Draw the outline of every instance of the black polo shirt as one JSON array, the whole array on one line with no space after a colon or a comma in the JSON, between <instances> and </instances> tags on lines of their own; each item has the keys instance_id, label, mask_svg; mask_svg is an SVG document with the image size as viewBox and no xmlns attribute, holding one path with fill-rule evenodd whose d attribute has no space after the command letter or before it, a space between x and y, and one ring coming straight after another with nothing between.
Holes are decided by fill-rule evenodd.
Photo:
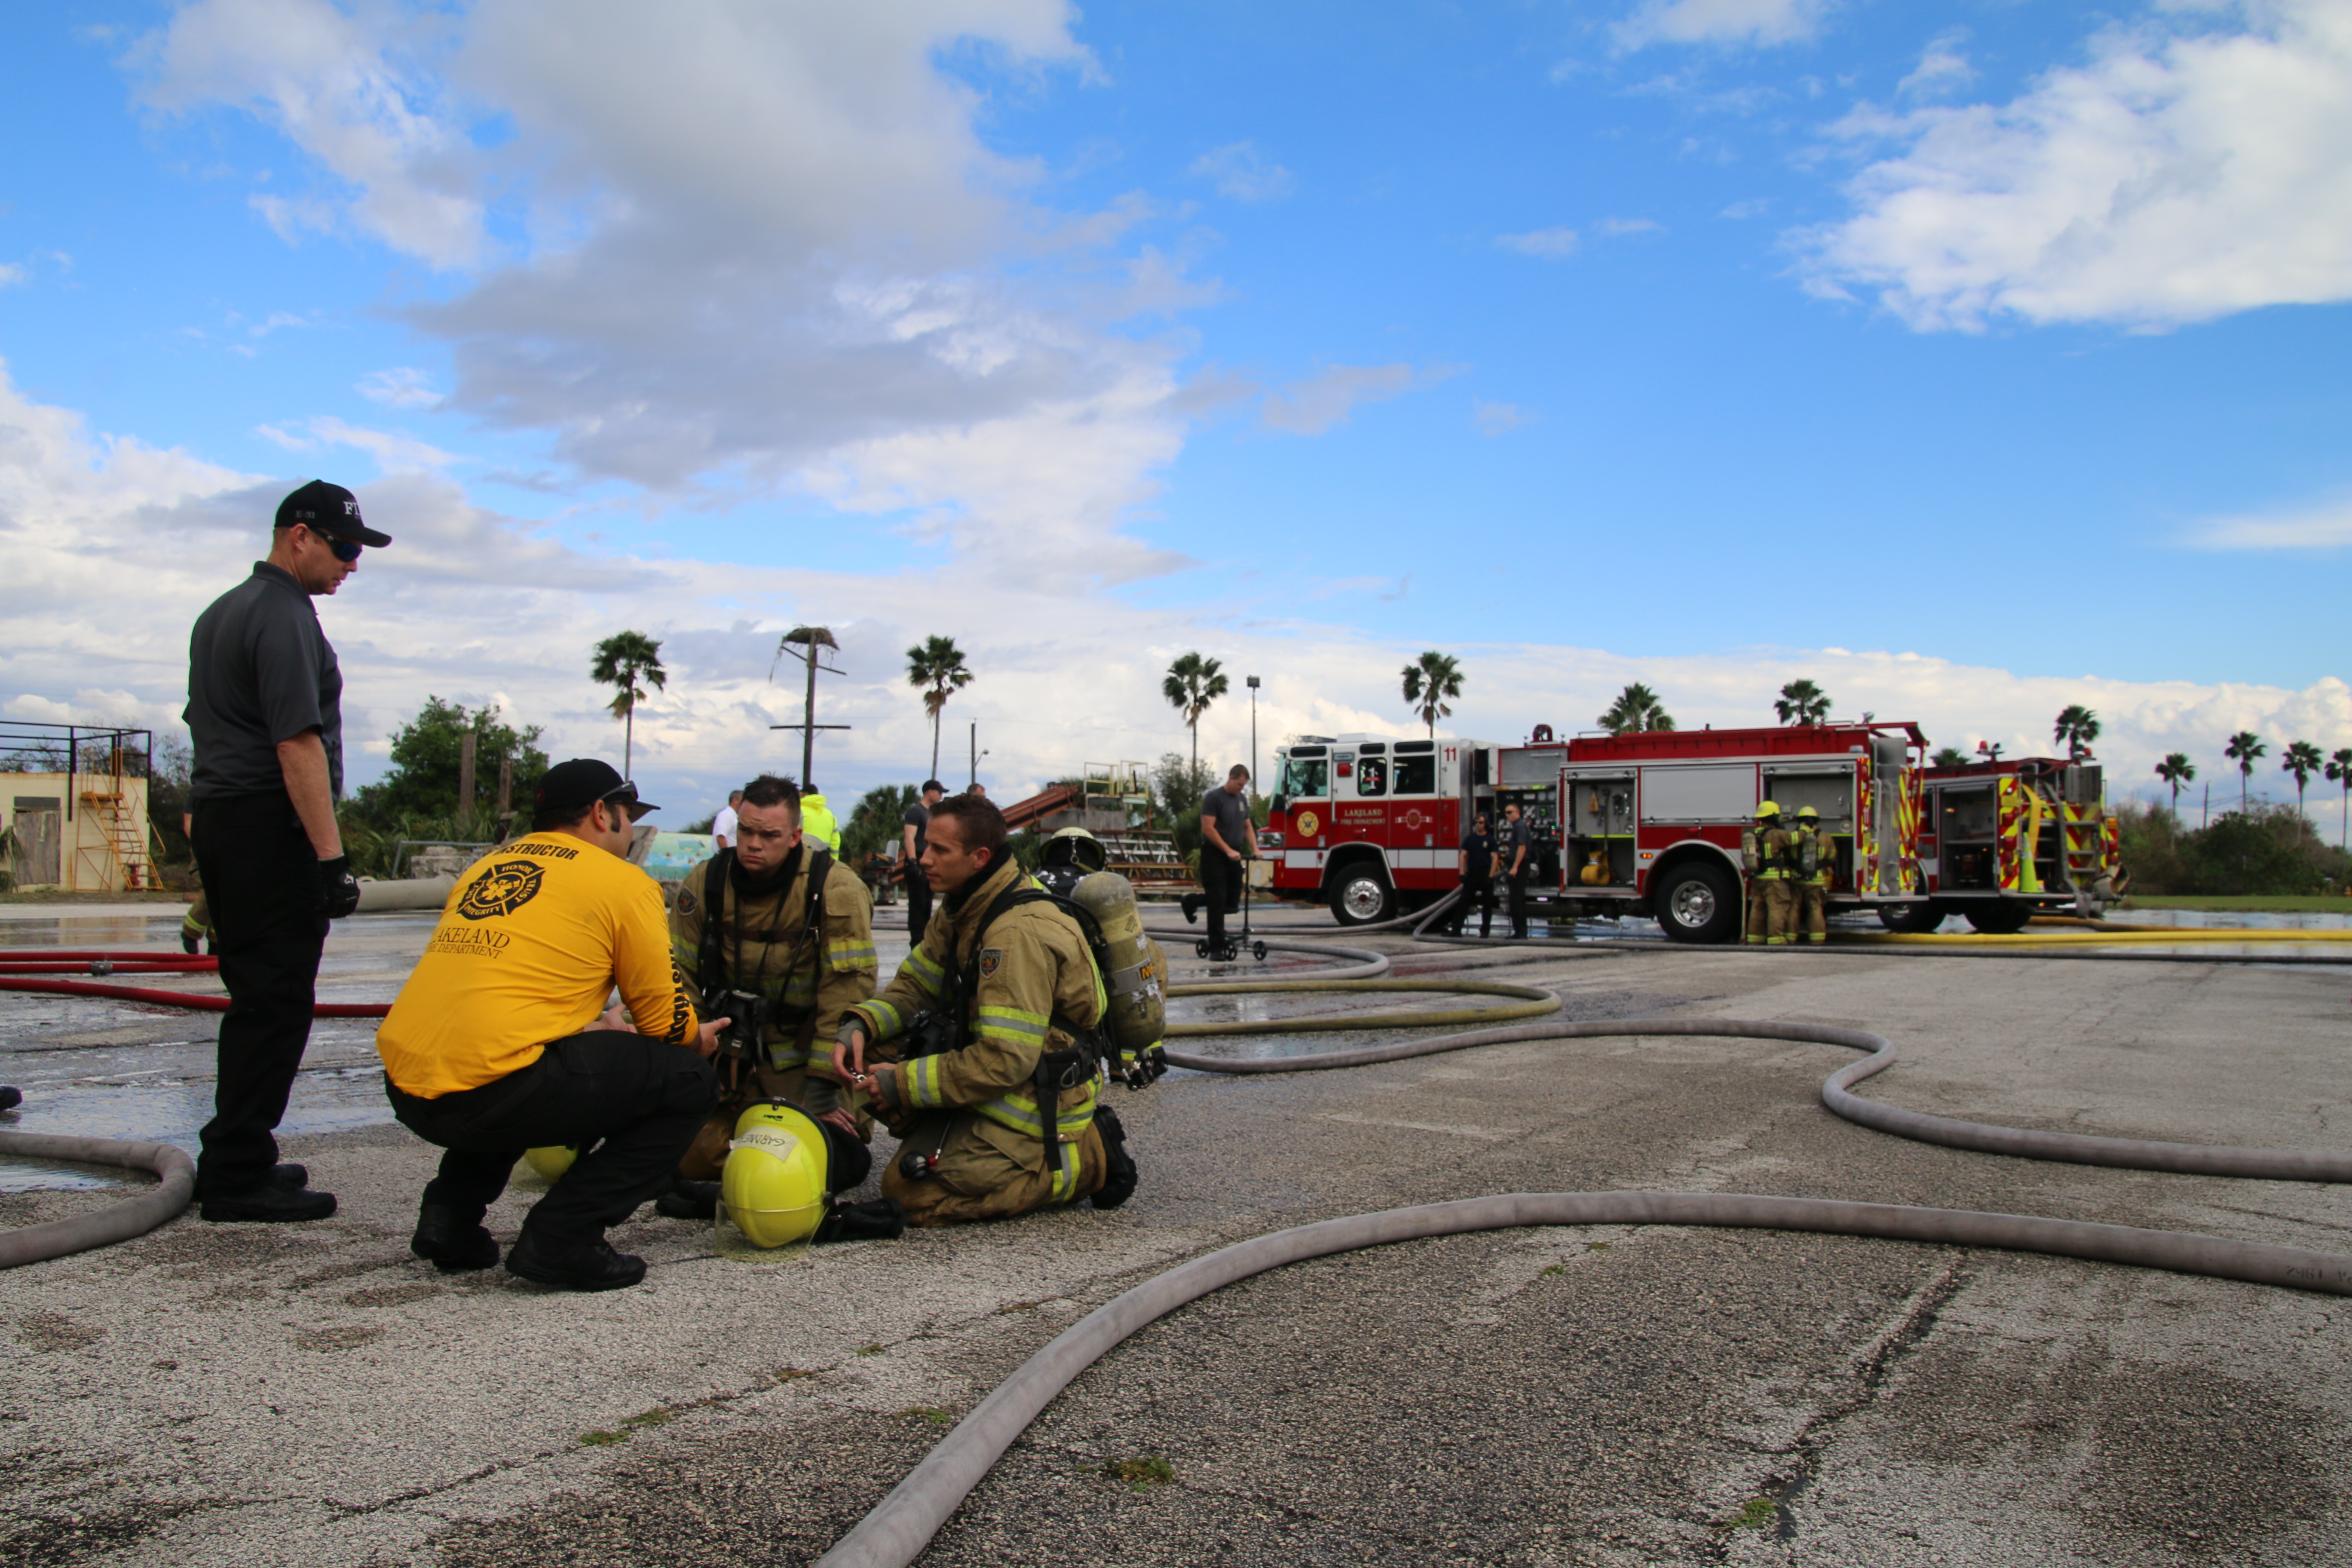
<instances>
[{"instance_id":1,"label":"black polo shirt","mask_svg":"<svg viewBox=\"0 0 2352 1568\"><path fill-rule=\"evenodd\" d=\"M199 617L191 635L189 700L184 713L194 744L190 800L283 792L284 776L275 746L316 728L323 743L332 795L341 798L342 779L340 702L342 683L336 655L323 634L310 596L290 573L259 561L246 582L219 598Z\"/></svg>"}]
</instances>

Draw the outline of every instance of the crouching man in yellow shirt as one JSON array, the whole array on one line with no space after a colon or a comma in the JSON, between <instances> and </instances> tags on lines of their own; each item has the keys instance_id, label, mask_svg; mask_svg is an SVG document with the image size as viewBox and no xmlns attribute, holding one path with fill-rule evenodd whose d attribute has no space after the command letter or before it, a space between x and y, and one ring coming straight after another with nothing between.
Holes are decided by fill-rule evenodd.
<instances>
[{"instance_id":1,"label":"crouching man in yellow shirt","mask_svg":"<svg viewBox=\"0 0 2352 1568\"><path fill-rule=\"evenodd\" d=\"M716 1100L716 1078L709 1060L724 1019L700 1023L674 965L658 885L625 859L635 819L655 809L604 762L579 758L551 768L536 794L533 832L490 853L453 892L422 957L377 1034L391 1102L399 1121L446 1152L425 1193L411 1250L446 1273L485 1268L499 1262L499 1247L480 1222L526 1148L570 1144L586 1150L529 1214L505 1262L509 1271L534 1282L587 1291L628 1288L644 1278L644 1260L614 1251L604 1233L670 1184L677 1164ZM616 984L623 1003L604 1010Z\"/></svg>"}]
</instances>

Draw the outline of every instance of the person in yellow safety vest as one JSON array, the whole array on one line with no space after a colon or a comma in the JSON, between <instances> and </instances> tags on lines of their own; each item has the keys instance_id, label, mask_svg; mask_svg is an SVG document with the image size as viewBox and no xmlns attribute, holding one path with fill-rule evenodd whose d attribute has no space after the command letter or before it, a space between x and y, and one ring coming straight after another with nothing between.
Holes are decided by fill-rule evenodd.
<instances>
[{"instance_id":1,"label":"person in yellow safety vest","mask_svg":"<svg viewBox=\"0 0 2352 1568\"><path fill-rule=\"evenodd\" d=\"M838 822L823 795L812 786L799 795L801 830L806 839L823 844L827 850L837 858L841 848L842 834Z\"/></svg>"},{"instance_id":2,"label":"person in yellow safety vest","mask_svg":"<svg viewBox=\"0 0 2352 1568\"><path fill-rule=\"evenodd\" d=\"M1749 876L1746 942L1756 945L1788 945L1794 914L1793 875L1794 837L1780 826L1780 809L1776 802L1768 799L1758 805L1753 831L1743 838L1743 863Z\"/></svg>"},{"instance_id":3,"label":"person in yellow safety vest","mask_svg":"<svg viewBox=\"0 0 2352 1568\"><path fill-rule=\"evenodd\" d=\"M880 995L853 1007L836 1037L835 1069L900 1140L899 1155L883 1172L881 1191L902 1205L908 1224L927 1226L1006 1217L1091 1196L1095 1208L1117 1207L1134 1191L1137 1172L1117 1115L1097 1100L1100 1077L1090 1043L1109 1008L1104 984L1081 930L1013 858L1002 814L991 802L967 793L933 806L921 866L941 905L920 942ZM879 1061L880 1047L902 1044L903 1060Z\"/></svg>"},{"instance_id":4,"label":"person in yellow safety vest","mask_svg":"<svg viewBox=\"0 0 2352 1568\"><path fill-rule=\"evenodd\" d=\"M1835 867L1836 848L1834 837L1822 828L1817 809L1810 805L1799 808L1794 843L1794 877L1799 909L1792 940L1800 943L1826 943L1826 899ZM1809 848L1812 870L1809 876L1804 870Z\"/></svg>"}]
</instances>

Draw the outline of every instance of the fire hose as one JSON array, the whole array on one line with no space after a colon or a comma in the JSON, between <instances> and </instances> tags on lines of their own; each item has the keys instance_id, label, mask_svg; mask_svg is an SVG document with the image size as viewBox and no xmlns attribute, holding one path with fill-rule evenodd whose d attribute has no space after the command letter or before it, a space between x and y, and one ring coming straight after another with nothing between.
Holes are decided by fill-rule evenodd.
<instances>
[{"instance_id":1,"label":"fire hose","mask_svg":"<svg viewBox=\"0 0 2352 1568\"><path fill-rule=\"evenodd\" d=\"M815 1568L906 1568L1035 1417L1085 1370L1140 1329L1223 1287L1292 1263L1419 1238L1524 1226L1632 1224L1782 1229L2042 1253L2352 1296L2352 1256L2193 1234L2008 1214L1757 1194L1632 1191L1508 1194L1350 1215L1255 1237L1192 1260L1127 1290L1064 1331L1008 1376L835 1547L816 1561ZM1514 1041L1615 1037L1718 1037L1836 1045L1870 1053L1830 1076L1820 1093L1832 1112L1883 1132L1948 1146L2023 1157L2214 1175L2307 1181L2352 1182L2352 1156L2042 1132L1916 1113L1861 1098L1851 1088L1894 1063L1893 1042L1866 1031L1766 1021L1692 1019L1542 1023L1281 1059L1234 1059L1169 1053L1171 1064L1205 1072L1253 1074L1344 1068Z\"/></svg>"},{"instance_id":2,"label":"fire hose","mask_svg":"<svg viewBox=\"0 0 2352 1568\"><path fill-rule=\"evenodd\" d=\"M38 958L0 954L0 990L101 998L202 1011L226 1012L231 1001L225 995L113 984L99 980L48 978L63 972L96 975L151 973L193 975L217 973L218 961L215 957L166 954L139 950L37 949ZM317 1003L312 1016L322 1018L380 1018L389 1014L389 1005Z\"/></svg>"}]
</instances>

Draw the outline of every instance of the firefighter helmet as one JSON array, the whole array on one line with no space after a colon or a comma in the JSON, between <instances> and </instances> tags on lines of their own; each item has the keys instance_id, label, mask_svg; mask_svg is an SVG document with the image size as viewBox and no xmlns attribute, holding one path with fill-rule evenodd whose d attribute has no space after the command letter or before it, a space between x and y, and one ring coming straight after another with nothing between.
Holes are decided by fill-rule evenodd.
<instances>
[{"instance_id":1,"label":"firefighter helmet","mask_svg":"<svg viewBox=\"0 0 2352 1568\"><path fill-rule=\"evenodd\" d=\"M581 1152L579 1146L563 1145L531 1148L525 1152L524 1159L541 1178L551 1183L562 1177L571 1167Z\"/></svg>"},{"instance_id":2,"label":"firefighter helmet","mask_svg":"<svg viewBox=\"0 0 2352 1568\"><path fill-rule=\"evenodd\" d=\"M808 1239L824 1216L828 1167L826 1145L822 1130L806 1113L790 1105L766 1101L752 1104L740 1115L720 1176L721 1201L736 1226L756 1246L771 1249Z\"/></svg>"},{"instance_id":3,"label":"firefighter helmet","mask_svg":"<svg viewBox=\"0 0 2352 1568\"><path fill-rule=\"evenodd\" d=\"M1047 865L1067 864L1079 867L1088 873L1104 870L1108 864L1108 852L1092 833L1084 827L1070 826L1050 836L1041 852L1041 863Z\"/></svg>"},{"instance_id":4,"label":"firefighter helmet","mask_svg":"<svg viewBox=\"0 0 2352 1568\"><path fill-rule=\"evenodd\" d=\"M1756 808L1755 816L1759 821L1769 818L1778 818L1780 815L1780 808L1777 802L1768 799L1760 802Z\"/></svg>"},{"instance_id":5,"label":"firefighter helmet","mask_svg":"<svg viewBox=\"0 0 2352 1568\"><path fill-rule=\"evenodd\" d=\"M1817 821L1820 815L1816 808L1811 805L1806 805L1799 808L1795 815L1800 822Z\"/></svg>"}]
</instances>

